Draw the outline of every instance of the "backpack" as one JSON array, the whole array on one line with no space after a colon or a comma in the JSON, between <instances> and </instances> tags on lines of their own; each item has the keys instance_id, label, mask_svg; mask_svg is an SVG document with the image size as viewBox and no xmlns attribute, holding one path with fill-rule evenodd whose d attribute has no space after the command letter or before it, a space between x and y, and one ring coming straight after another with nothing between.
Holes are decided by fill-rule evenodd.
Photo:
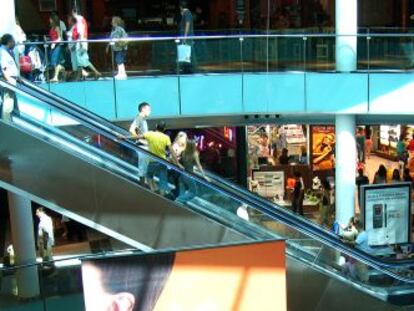
<instances>
[{"instance_id":1,"label":"backpack","mask_svg":"<svg viewBox=\"0 0 414 311\"><path fill-rule=\"evenodd\" d=\"M20 70L21 72L27 74L25 73L30 73L32 70L32 61L30 57L28 56L21 56L19 59L19 64Z\"/></svg>"},{"instance_id":2,"label":"backpack","mask_svg":"<svg viewBox=\"0 0 414 311\"><path fill-rule=\"evenodd\" d=\"M120 40L115 43L115 45L116 47L122 49L126 49L128 45L128 41ZM122 33L120 37L116 38L119 39L124 39L128 38L128 34L126 32L124 28L120 27L118 28L122 29Z\"/></svg>"}]
</instances>

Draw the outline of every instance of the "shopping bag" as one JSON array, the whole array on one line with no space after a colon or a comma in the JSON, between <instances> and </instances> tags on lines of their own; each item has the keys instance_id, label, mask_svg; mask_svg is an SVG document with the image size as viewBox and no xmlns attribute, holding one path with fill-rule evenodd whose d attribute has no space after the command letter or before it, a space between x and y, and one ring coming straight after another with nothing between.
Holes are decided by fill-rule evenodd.
<instances>
[{"instance_id":1,"label":"shopping bag","mask_svg":"<svg viewBox=\"0 0 414 311\"><path fill-rule=\"evenodd\" d=\"M14 109L14 99L10 96L4 96L3 103L3 113L8 115L11 114Z\"/></svg>"},{"instance_id":2,"label":"shopping bag","mask_svg":"<svg viewBox=\"0 0 414 311\"><path fill-rule=\"evenodd\" d=\"M181 44L177 46L177 50L178 62L192 63L191 62L191 46L186 44Z\"/></svg>"}]
</instances>

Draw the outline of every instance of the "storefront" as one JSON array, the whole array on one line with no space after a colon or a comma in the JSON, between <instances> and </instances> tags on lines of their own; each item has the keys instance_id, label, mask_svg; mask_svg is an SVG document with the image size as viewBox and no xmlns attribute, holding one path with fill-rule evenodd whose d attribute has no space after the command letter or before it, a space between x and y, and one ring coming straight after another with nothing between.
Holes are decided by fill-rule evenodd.
<instances>
[{"instance_id":1,"label":"storefront","mask_svg":"<svg viewBox=\"0 0 414 311\"><path fill-rule=\"evenodd\" d=\"M311 218L316 218L323 195L322 181L326 180L330 184L329 197L331 206L333 202L333 197L335 158L335 131L333 126L314 126L295 124L288 124L284 125L260 125L247 127L248 153L248 181L249 189L271 200L279 205L289 208L292 204L292 194L295 183L294 174L299 172L304 186L304 197L303 201L304 213Z\"/></svg>"}]
</instances>

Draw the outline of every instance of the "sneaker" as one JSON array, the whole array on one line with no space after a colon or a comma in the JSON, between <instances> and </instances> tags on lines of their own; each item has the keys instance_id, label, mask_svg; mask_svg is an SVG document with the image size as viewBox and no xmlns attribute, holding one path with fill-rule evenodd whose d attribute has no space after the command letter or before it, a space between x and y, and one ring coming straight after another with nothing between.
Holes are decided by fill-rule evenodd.
<instances>
[{"instance_id":1,"label":"sneaker","mask_svg":"<svg viewBox=\"0 0 414 311\"><path fill-rule=\"evenodd\" d=\"M115 77L116 80L126 80L127 79L127 75L123 74L117 74Z\"/></svg>"}]
</instances>

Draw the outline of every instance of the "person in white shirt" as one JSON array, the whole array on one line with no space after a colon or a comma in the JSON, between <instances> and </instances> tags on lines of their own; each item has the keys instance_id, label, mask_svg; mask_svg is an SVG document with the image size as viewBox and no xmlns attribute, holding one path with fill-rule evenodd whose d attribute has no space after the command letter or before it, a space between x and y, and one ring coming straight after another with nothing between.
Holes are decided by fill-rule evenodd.
<instances>
[{"instance_id":1,"label":"person in white shirt","mask_svg":"<svg viewBox=\"0 0 414 311\"><path fill-rule=\"evenodd\" d=\"M42 257L43 261L48 261L52 260L52 248L55 242L54 238L54 234L53 223L51 217L46 214L43 208L38 208L36 211L36 215L39 219L38 230L37 245L40 257Z\"/></svg>"},{"instance_id":2,"label":"person in white shirt","mask_svg":"<svg viewBox=\"0 0 414 311\"><path fill-rule=\"evenodd\" d=\"M13 50L15 46L15 40L11 34L4 34L0 40L1 44L0 49L0 58L1 74L3 79L7 82L12 85L16 85L16 81L19 75L19 71L16 63ZM2 93L1 114L2 119L6 121L11 121L11 117L12 113L18 113L18 106L16 98L14 93L8 89L2 89Z\"/></svg>"}]
</instances>

